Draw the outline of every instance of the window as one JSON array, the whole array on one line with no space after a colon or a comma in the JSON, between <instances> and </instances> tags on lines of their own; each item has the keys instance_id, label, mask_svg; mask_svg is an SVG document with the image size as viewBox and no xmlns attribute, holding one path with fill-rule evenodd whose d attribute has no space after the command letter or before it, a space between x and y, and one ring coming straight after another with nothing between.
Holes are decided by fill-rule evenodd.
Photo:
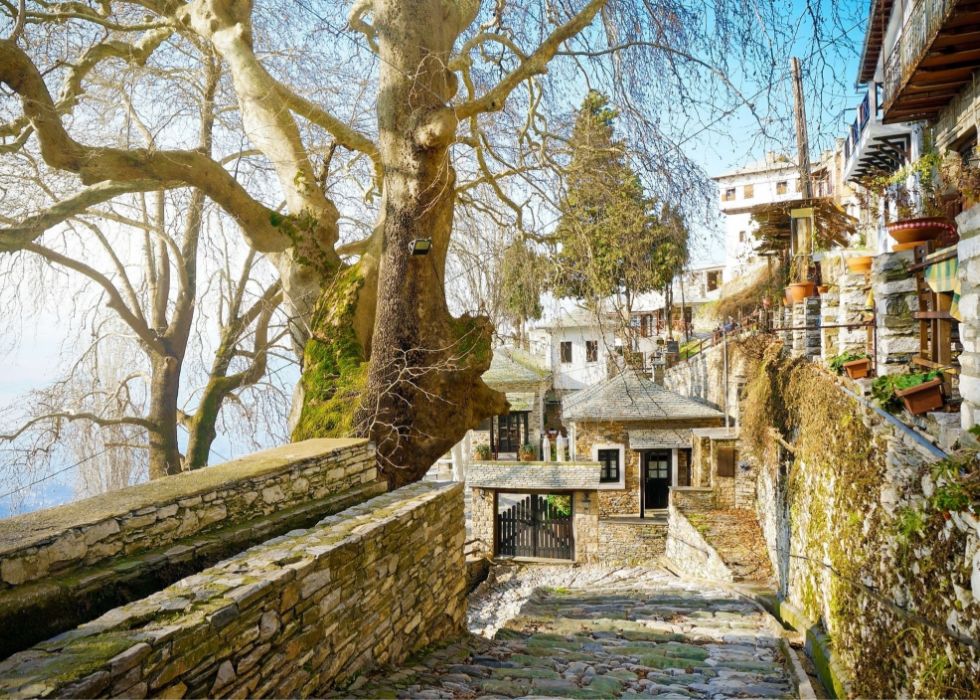
<instances>
[{"instance_id":1,"label":"window","mask_svg":"<svg viewBox=\"0 0 980 700\"><path fill-rule=\"evenodd\" d=\"M560 360L562 364L568 364L572 362L572 343L569 341L564 341L560 343Z\"/></svg>"},{"instance_id":2,"label":"window","mask_svg":"<svg viewBox=\"0 0 980 700\"><path fill-rule=\"evenodd\" d=\"M776 194L779 195L786 194L788 190L787 181L778 181L776 184Z\"/></svg>"},{"instance_id":3,"label":"window","mask_svg":"<svg viewBox=\"0 0 980 700\"><path fill-rule=\"evenodd\" d=\"M598 340L586 340L586 361L590 363L598 361Z\"/></svg>"},{"instance_id":4,"label":"window","mask_svg":"<svg viewBox=\"0 0 980 700\"><path fill-rule=\"evenodd\" d=\"M754 196L754 185L748 184L743 187L743 197L746 199L752 199Z\"/></svg>"},{"instance_id":5,"label":"window","mask_svg":"<svg viewBox=\"0 0 980 700\"><path fill-rule=\"evenodd\" d=\"M723 201L734 201L736 198L736 188L728 188L724 190L722 197Z\"/></svg>"},{"instance_id":6,"label":"window","mask_svg":"<svg viewBox=\"0 0 980 700\"><path fill-rule=\"evenodd\" d=\"M677 474L677 478L678 486L683 487L691 487L691 460L692 450L689 448L679 448L677 451L677 463L678 467Z\"/></svg>"},{"instance_id":7,"label":"window","mask_svg":"<svg viewBox=\"0 0 980 700\"><path fill-rule=\"evenodd\" d=\"M745 243L747 239L747 232L744 230L740 231L739 232L739 242L741 243Z\"/></svg>"},{"instance_id":8,"label":"window","mask_svg":"<svg viewBox=\"0 0 980 700\"><path fill-rule=\"evenodd\" d=\"M735 466L736 458L734 446L714 444L714 448L716 465L716 474L720 477L735 477Z\"/></svg>"},{"instance_id":9,"label":"window","mask_svg":"<svg viewBox=\"0 0 980 700\"><path fill-rule=\"evenodd\" d=\"M599 449L597 452L597 461L601 464L600 477L600 483L615 483L619 481L620 477L620 451L617 449Z\"/></svg>"},{"instance_id":10,"label":"window","mask_svg":"<svg viewBox=\"0 0 980 700\"><path fill-rule=\"evenodd\" d=\"M491 437L495 438L496 452L501 453L517 453L520 447L529 442L528 421L529 413L521 411L497 416L497 426L496 434Z\"/></svg>"},{"instance_id":11,"label":"window","mask_svg":"<svg viewBox=\"0 0 980 700\"><path fill-rule=\"evenodd\" d=\"M707 290L710 292L719 288L721 281L721 271L715 270L707 271L706 280Z\"/></svg>"}]
</instances>

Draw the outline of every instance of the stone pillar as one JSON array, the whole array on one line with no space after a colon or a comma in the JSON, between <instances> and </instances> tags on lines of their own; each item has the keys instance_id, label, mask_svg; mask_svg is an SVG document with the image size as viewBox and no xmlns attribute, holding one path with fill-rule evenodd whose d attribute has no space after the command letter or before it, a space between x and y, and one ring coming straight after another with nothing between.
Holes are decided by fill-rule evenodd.
<instances>
[{"instance_id":1,"label":"stone pillar","mask_svg":"<svg viewBox=\"0 0 980 700\"><path fill-rule=\"evenodd\" d=\"M782 309L782 316L779 325L785 328L789 328L793 326L794 313L792 306L784 306ZM786 348L792 350L793 346L793 332L789 330L781 331L780 337Z\"/></svg>"},{"instance_id":2,"label":"stone pillar","mask_svg":"<svg viewBox=\"0 0 980 700\"><path fill-rule=\"evenodd\" d=\"M792 355L797 356L804 356L810 358L820 355L820 297L810 297L799 303L793 305L791 325L798 330L792 331Z\"/></svg>"},{"instance_id":3,"label":"stone pillar","mask_svg":"<svg viewBox=\"0 0 980 700\"><path fill-rule=\"evenodd\" d=\"M473 542L472 551L479 555L493 556L495 546L494 540L495 532L495 492L487 489L472 488L471 515L471 531L470 538Z\"/></svg>"},{"instance_id":4,"label":"stone pillar","mask_svg":"<svg viewBox=\"0 0 980 700\"><path fill-rule=\"evenodd\" d=\"M861 323L866 320L867 306L867 293L865 289L867 282L865 275L845 272L838 279L838 314L836 324ZM837 354L848 352L871 352L871 348L867 346L867 329L863 327L855 328L840 328L837 338Z\"/></svg>"},{"instance_id":5,"label":"stone pillar","mask_svg":"<svg viewBox=\"0 0 980 700\"><path fill-rule=\"evenodd\" d=\"M567 461L566 449L567 441L563 435L559 434L556 439L556 461L561 462Z\"/></svg>"},{"instance_id":6,"label":"stone pillar","mask_svg":"<svg viewBox=\"0 0 980 700\"><path fill-rule=\"evenodd\" d=\"M599 551L599 504L598 491L575 491L573 495L573 537L575 549L574 555L576 563L594 563L598 561Z\"/></svg>"},{"instance_id":7,"label":"stone pillar","mask_svg":"<svg viewBox=\"0 0 980 700\"><path fill-rule=\"evenodd\" d=\"M839 295L837 291L829 291L821 296L820 318L821 322L820 343L820 355L825 362L837 354L838 340L840 329L836 327L838 323L839 309ZM827 326L835 326L830 328Z\"/></svg>"},{"instance_id":8,"label":"stone pillar","mask_svg":"<svg viewBox=\"0 0 980 700\"><path fill-rule=\"evenodd\" d=\"M918 323L912 315L918 310L915 278L908 268L914 261L912 250L892 253L883 253L874 258L871 277L877 316L877 373L881 375L901 373L905 371L911 359L919 350L919 334Z\"/></svg>"},{"instance_id":9,"label":"stone pillar","mask_svg":"<svg viewBox=\"0 0 980 700\"><path fill-rule=\"evenodd\" d=\"M547 434L543 434L542 439L542 461L547 462L551 462L551 444Z\"/></svg>"},{"instance_id":10,"label":"stone pillar","mask_svg":"<svg viewBox=\"0 0 980 700\"><path fill-rule=\"evenodd\" d=\"M959 358L961 369L959 388L963 401L961 408L961 425L965 431L980 423L980 206L974 206L957 217L960 240L958 247L958 262L961 287L960 310L963 317L959 330L963 351Z\"/></svg>"}]
</instances>

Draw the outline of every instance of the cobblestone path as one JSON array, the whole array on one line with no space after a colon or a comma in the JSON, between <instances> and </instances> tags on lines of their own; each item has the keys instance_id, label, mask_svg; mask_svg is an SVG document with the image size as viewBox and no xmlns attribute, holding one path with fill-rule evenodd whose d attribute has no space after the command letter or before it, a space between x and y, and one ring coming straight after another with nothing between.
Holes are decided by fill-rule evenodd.
<instances>
[{"instance_id":1,"label":"cobblestone path","mask_svg":"<svg viewBox=\"0 0 980 700\"><path fill-rule=\"evenodd\" d=\"M407 698L446 698L548 696L574 698L677 698L796 697L776 641L763 615L754 605L723 589L715 589L677 579L661 571L608 572L554 567L527 568L513 572L507 580L476 594L471 604L471 629L492 634L492 640L476 633L410 661L406 666L357 679L350 687L337 692L336 696Z\"/></svg>"}]
</instances>

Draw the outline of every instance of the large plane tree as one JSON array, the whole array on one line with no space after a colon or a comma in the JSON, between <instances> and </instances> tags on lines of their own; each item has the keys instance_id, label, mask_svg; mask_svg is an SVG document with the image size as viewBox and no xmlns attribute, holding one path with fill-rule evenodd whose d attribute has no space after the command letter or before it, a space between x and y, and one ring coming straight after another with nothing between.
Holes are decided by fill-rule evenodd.
<instances>
[{"instance_id":1,"label":"large plane tree","mask_svg":"<svg viewBox=\"0 0 980 700\"><path fill-rule=\"evenodd\" d=\"M661 197L704 202L709 190L702 172L685 157L670 129L682 117L700 123L747 101L729 79L729 64L758 62L770 83L774 68L752 52L777 40L753 41L768 10L749 14L734 0L689 3L684 0L358 0L344 7L336 0L192 0L0 0L0 82L8 92L0 98L0 169L7 158L30 157L67 191L56 199L26 196L1 212L0 251L22 250L50 228L120 195L193 187L233 217L250 246L276 260L304 369L294 414L294 438L355 433L376 441L381 467L392 487L415 480L468 429L506 406L479 378L490 362L490 326L484 317L453 317L446 304L447 256L457 207L477 209L533 236L543 231L568 143L563 122L591 85L609 92L646 177L662 177ZM175 114L155 148L121 145L107 134L86 129L86 94L108 84L136 84L142 66L153 65L157 76L173 67L174 82L156 80L137 95L163 115L189 63L220 62L225 80L218 94L221 128L213 155L197 147L187 114Z\"/></svg>"}]
</instances>

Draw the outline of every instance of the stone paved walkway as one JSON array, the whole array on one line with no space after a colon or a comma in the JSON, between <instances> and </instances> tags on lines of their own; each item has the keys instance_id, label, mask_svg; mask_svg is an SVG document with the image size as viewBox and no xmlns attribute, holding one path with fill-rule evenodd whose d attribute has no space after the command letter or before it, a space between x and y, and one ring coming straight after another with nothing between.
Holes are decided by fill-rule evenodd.
<instances>
[{"instance_id":1,"label":"stone paved walkway","mask_svg":"<svg viewBox=\"0 0 980 700\"><path fill-rule=\"evenodd\" d=\"M638 570L614 572L566 567L527 567L502 574L493 585L483 587L471 598L470 629L492 635L491 639L476 633L415 659L401 669L382 671L360 679L334 695L349 697L450 698L546 696L576 698L677 698L796 697L776 641L760 610L732 592L683 581L663 571Z\"/></svg>"}]
</instances>

